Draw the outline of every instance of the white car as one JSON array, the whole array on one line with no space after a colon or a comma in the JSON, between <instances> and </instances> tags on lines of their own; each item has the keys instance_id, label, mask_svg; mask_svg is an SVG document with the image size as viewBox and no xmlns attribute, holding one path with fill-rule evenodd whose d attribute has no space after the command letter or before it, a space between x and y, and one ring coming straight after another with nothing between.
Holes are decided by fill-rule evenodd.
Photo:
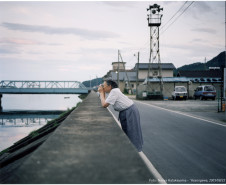
<instances>
[{"instance_id":1,"label":"white car","mask_svg":"<svg viewBox=\"0 0 226 185\"><path fill-rule=\"evenodd\" d=\"M175 88L173 92L172 93L172 98L173 100L180 99L185 99L185 101L188 97L188 93L187 90L185 86L175 86Z\"/></svg>"}]
</instances>

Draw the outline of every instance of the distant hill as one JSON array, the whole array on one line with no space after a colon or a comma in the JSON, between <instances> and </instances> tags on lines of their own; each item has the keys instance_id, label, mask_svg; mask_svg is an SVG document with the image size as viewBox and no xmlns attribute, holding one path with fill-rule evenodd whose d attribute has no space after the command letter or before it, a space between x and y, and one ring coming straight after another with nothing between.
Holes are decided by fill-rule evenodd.
<instances>
[{"instance_id":1,"label":"distant hill","mask_svg":"<svg viewBox=\"0 0 226 185\"><path fill-rule=\"evenodd\" d=\"M97 86L102 83L103 83L103 79L101 78L96 78L94 79L90 80L92 81L88 80L81 83L87 87L90 87L91 84L91 87Z\"/></svg>"},{"instance_id":2,"label":"distant hill","mask_svg":"<svg viewBox=\"0 0 226 185\"><path fill-rule=\"evenodd\" d=\"M226 61L225 55L225 51L222 52L217 56L212 59L205 64L206 63L197 62L192 64L186 65L183 66L178 68L174 71L174 75L176 75L178 71L191 71L208 70L210 66L211 67L221 67L225 68L225 59Z\"/></svg>"}]
</instances>

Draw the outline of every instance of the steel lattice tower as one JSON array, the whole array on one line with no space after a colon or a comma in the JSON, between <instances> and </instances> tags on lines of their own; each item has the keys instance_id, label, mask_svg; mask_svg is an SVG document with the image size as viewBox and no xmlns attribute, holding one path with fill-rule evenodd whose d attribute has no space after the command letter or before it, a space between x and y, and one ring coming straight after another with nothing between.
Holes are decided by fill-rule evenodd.
<instances>
[{"instance_id":1,"label":"steel lattice tower","mask_svg":"<svg viewBox=\"0 0 226 185\"><path fill-rule=\"evenodd\" d=\"M160 5L154 4L155 5L150 5L147 11L151 11L150 12L147 19L148 21L148 25L150 28L150 54L148 70L147 79L151 78L156 77L159 79L160 83L160 94L162 95L163 90L162 73L160 56L159 45L159 27L161 24L161 19L163 15L159 13L164 9L159 7L161 6ZM150 85L149 79L147 82L147 91L150 93L156 91ZM157 72L153 70L152 66L157 65L158 70L157 71Z\"/></svg>"}]
</instances>

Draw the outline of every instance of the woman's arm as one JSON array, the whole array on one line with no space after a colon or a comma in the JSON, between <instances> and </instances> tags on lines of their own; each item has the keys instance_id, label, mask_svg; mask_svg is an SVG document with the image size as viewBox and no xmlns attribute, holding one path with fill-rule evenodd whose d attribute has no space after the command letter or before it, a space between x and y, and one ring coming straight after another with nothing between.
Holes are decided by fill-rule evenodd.
<instances>
[{"instance_id":1,"label":"woman's arm","mask_svg":"<svg viewBox=\"0 0 226 185\"><path fill-rule=\"evenodd\" d=\"M104 108L108 107L109 105L109 103L106 103L105 100L105 94L104 90L102 86L99 86L98 90L100 94L101 103Z\"/></svg>"},{"instance_id":2,"label":"woman's arm","mask_svg":"<svg viewBox=\"0 0 226 185\"><path fill-rule=\"evenodd\" d=\"M105 108L109 106L109 103L106 103L105 100L105 92L101 93L100 92L100 97L102 106Z\"/></svg>"}]
</instances>

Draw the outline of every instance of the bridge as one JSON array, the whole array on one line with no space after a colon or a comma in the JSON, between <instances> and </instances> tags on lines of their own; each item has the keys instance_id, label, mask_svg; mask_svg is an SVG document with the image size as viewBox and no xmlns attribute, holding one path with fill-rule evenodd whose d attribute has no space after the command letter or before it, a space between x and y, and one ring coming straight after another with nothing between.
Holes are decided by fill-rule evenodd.
<instances>
[{"instance_id":1,"label":"bridge","mask_svg":"<svg viewBox=\"0 0 226 185\"><path fill-rule=\"evenodd\" d=\"M1 113L0 116L0 126L23 126L35 125L40 124L38 125L45 123L50 120L55 119L61 114L66 111L60 110L49 110L39 111L33 110L35 111L26 110L24 111L6 111Z\"/></svg>"},{"instance_id":2,"label":"bridge","mask_svg":"<svg viewBox=\"0 0 226 185\"><path fill-rule=\"evenodd\" d=\"M5 80L0 82L0 112L2 109L1 102L2 94L87 94L90 89L86 88L81 82L77 81L15 81Z\"/></svg>"},{"instance_id":3,"label":"bridge","mask_svg":"<svg viewBox=\"0 0 226 185\"><path fill-rule=\"evenodd\" d=\"M49 121L58 117L59 116L53 115L43 115L45 116L38 115L37 117L29 116L25 116L20 118L16 118L16 116L8 116L0 117L0 126L9 127L14 127L29 126L44 125Z\"/></svg>"},{"instance_id":4,"label":"bridge","mask_svg":"<svg viewBox=\"0 0 226 185\"><path fill-rule=\"evenodd\" d=\"M88 93L88 89L80 82L76 81L12 81L6 80L0 82L0 94L86 94Z\"/></svg>"}]
</instances>

